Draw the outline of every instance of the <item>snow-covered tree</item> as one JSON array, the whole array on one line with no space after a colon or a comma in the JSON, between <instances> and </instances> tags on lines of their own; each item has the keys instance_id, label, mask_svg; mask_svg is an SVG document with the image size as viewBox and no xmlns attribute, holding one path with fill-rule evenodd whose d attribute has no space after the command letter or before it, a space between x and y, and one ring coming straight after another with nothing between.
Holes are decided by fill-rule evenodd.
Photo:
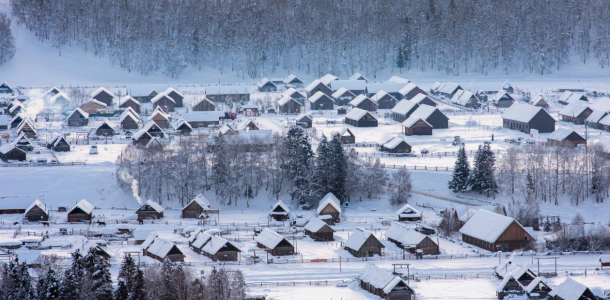
<instances>
[{"instance_id":1,"label":"snow-covered tree","mask_svg":"<svg viewBox=\"0 0 610 300\"><path fill-rule=\"evenodd\" d=\"M449 188L454 192L465 192L468 188L468 183L470 175L470 169L468 160L464 146L461 146L458 151L457 159L456 160L452 177L449 183Z\"/></svg>"},{"instance_id":2,"label":"snow-covered tree","mask_svg":"<svg viewBox=\"0 0 610 300\"><path fill-rule=\"evenodd\" d=\"M310 142L303 129L298 126L291 126L285 139L287 155L287 160L286 162L289 173L289 177L292 187L290 191L293 200L299 203L305 203L313 200L312 195L318 195L313 189L312 179L314 179L312 175L312 163L314 155L311 146Z\"/></svg>"},{"instance_id":3,"label":"snow-covered tree","mask_svg":"<svg viewBox=\"0 0 610 300\"><path fill-rule=\"evenodd\" d=\"M488 197L497 193L497 185L494 174L495 170L495 156L488 145L479 146L475 158L474 167L469 179L469 188L474 191L481 193L485 192Z\"/></svg>"},{"instance_id":4,"label":"snow-covered tree","mask_svg":"<svg viewBox=\"0 0 610 300\"><path fill-rule=\"evenodd\" d=\"M411 195L411 178L410 174L406 168L402 168L395 172L392 176L392 181L393 189L390 196L390 203L394 205L402 204L407 202Z\"/></svg>"},{"instance_id":5,"label":"snow-covered tree","mask_svg":"<svg viewBox=\"0 0 610 300\"><path fill-rule=\"evenodd\" d=\"M10 26L11 26L11 21L5 13L0 13L0 65L1 65L11 60L14 56L16 52L15 44L15 40L12 34Z\"/></svg>"},{"instance_id":6,"label":"snow-covered tree","mask_svg":"<svg viewBox=\"0 0 610 300\"><path fill-rule=\"evenodd\" d=\"M329 171L328 173L330 174L329 191L333 193L341 202L345 201L346 195L346 187L345 189L347 174L347 157L343 149L340 139L337 137L333 137L329 145L329 152L330 158Z\"/></svg>"},{"instance_id":7,"label":"snow-covered tree","mask_svg":"<svg viewBox=\"0 0 610 300\"><path fill-rule=\"evenodd\" d=\"M46 273L41 276L38 282L37 288L38 300L55 300L59 298L60 294L60 281L53 269L49 269Z\"/></svg>"}]
</instances>

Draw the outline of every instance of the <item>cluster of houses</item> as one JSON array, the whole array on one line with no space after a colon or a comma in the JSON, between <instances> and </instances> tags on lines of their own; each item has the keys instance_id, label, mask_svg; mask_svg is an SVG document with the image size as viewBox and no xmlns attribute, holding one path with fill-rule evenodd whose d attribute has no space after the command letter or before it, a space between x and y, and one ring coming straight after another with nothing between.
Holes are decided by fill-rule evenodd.
<instances>
[{"instance_id":1,"label":"cluster of houses","mask_svg":"<svg viewBox=\"0 0 610 300\"><path fill-rule=\"evenodd\" d=\"M577 124L583 124L591 128L607 131L610 131L610 98L606 97L600 98L593 102L586 95L574 93L569 91L565 91L559 102L567 105L560 110L559 115L562 121ZM561 100L567 97L567 100L561 102ZM565 95L572 95L570 97Z\"/></svg>"}]
</instances>

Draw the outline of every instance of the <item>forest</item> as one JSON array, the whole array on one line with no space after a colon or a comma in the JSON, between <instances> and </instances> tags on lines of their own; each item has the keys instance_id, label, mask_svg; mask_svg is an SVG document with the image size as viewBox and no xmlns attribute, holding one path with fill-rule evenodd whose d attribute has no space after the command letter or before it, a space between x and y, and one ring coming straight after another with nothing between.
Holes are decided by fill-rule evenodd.
<instances>
[{"instance_id":1,"label":"forest","mask_svg":"<svg viewBox=\"0 0 610 300\"><path fill-rule=\"evenodd\" d=\"M65 0L45 1L11 0L12 14L16 22L23 24L42 41L52 44L60 55L65 47L77 46L129 71L146 75L159 71L171 77L179 77L188 66L197 69L211 67L223 73L234 73L244 78L255 78L277 71L318 76L329 73L341 76L358 71L375 78L382 70L401 71L405 70L438 71L456 75L467 73L487 74L494 71L547 74L570 64L582 64L591 61L602 67L610 67L610 7L605 0L586 0L545 1L516 0L509 3L491 0L473 1L439 0L411 1L392 0L382 1L352 0L307 1L263 0L242 1L230 0Z\"/></svg>"}]
</instances>

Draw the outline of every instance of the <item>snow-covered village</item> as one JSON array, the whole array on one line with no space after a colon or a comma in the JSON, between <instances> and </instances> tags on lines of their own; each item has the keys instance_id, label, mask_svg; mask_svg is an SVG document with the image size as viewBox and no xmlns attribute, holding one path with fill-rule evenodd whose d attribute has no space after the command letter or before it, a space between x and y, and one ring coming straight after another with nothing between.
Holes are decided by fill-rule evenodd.
<instances>
[{"instance_id":1,"label":"snow-covered village","mask_svg":"<svg viewBox=\"0 0 610 300\"><path fill-rule=\"evenodd\" d=\"M418 1L405 13L399 1L300 1L293 3L265 0L246 2L153 0L127 2L115 0L68 0L46 1L0 0L0 225L0 300L180 300L201 299L224 300L427 300L438 299L559 300L610 300L610 85L608 23L610 12L605 2L570 0L543 5L535 1L520 0L510 7L490 1L460 3L449 0ZM452 14L480 17L454 18Z\"/></svg>"}]
</instances>

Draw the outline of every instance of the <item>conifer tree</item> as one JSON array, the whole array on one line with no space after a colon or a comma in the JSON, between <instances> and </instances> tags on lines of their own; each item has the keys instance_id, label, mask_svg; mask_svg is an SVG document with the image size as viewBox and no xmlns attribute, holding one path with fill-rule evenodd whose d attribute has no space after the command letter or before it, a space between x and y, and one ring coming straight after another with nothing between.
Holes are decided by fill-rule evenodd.
<instances>
[{"instance_id":1,"label":"conifer tree","mask_svg":"<svg viewBox=\"0 0 610 300\"><path fill-rule=\"evenodd\" d=\"M330 161L329 166L330 167L329 172L330 176L329 191L333 193L342 203L345 201L346 195L347 162L347 157L343 149L340 139L334 136L330 143L329 148Z\"/></svg>"},{"instance_id":2,"label":"conifer tree","mask_svg":"<svg viewBox=\"0 0 610 300\"><path fill-rule=\"evenodd\" d=\"M315 164L313 172L314 183L314 187L319 195L324 195L330 191L331 177L331 167L333 163L331 159L330 146L326 137L322 136L321 140L316 150Z\"/></svg>"},{"instance_id":3,"label":"conifer tree","mask_svg":"<svg viewBox=\"0 0 610 300\"><path fill-rule=\"evenodd\" d=\"M56 275L55 271L53 269L49 269L38 281L37 289L38 299L41 300L53 300L57 299L60 295L60 282Z\"/></svg>"},{"instance_id":4,"label":"conifer tree","mask_svg":"<svg viewBox=\"0 0 610 300\"><path fill-rule=\"evenodd\" d=\"M454 192L465 192L468 188L468 183L470 175L470 169L468 160L464 146L461 146L458 151L458 155L455 163L452 178L449 183L449 188Z\"/></svg>"},{"instance_id":5,"label":"conifer tree","mask_svg":"<svg viewBox=\"0 0 610 300\"><path fill-rule=\"evenodd\" d=\"M313 196L318 192L313 191L312 178L312 160L314 156L309 140L302 128L297 126L291 126L285 139L287 154L287 165L292 186L290 192L292 199L300 203L304 203L312 200Z\"/></svg>"}]
</instances>

